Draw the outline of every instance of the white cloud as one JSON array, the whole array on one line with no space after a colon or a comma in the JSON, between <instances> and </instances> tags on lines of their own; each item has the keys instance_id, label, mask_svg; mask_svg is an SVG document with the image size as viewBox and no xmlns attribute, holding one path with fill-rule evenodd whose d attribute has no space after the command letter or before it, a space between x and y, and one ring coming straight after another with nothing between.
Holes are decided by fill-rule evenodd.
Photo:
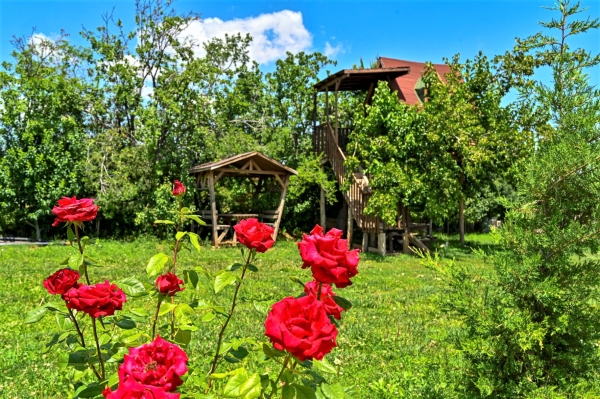
<instances>
[{"instance_id":1,"label":"white cloud","mask_svg":"<svg viewBox=\"0 0 600 399\"><path fill-rule=\"evenodd\" d=\"M343 48L341 43L335 46L336 47L333 46L327 41L325 45L324 54L326 56L330 58L332 58L336 56L340 53L344 53Z\"/></svg>"},{"instance_id":2,"label":"white cloud","mask_svg":"<svg viewBox=\"0 0 600 399\"><path fill-rule=\"evenodd\" d=\"M249 57L261 64L267 63L284 57L287 51L295 53L309 49L312 44L312 36L304 26L301 12L295 12L287 10L265 14L254 17L224 21L218 18L207 18L201 21L194 21L184 32L182 36L190 38L200 45L197 50L198 55L204 55L204 50L200 44L215 38L223 38L226 34L233 35L238 33L245 34L250 34L253 40L249 48Z\"/></svg>"}]
</instances>

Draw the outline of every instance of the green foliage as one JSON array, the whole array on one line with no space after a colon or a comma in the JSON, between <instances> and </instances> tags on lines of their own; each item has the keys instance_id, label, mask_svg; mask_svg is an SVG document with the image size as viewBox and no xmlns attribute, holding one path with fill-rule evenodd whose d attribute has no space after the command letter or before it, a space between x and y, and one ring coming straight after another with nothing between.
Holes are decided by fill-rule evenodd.
<instances>
[{"instance_id":1,"label":"green foliage","mask_svg":"<svg viewBox=\"0 0 600 399\"><path fill-rule=\"evenodd\" d=\"M573 16L583 11L579 3L560 1L554 9L560 17L541 25L557 33L556 37L539 34L518 42L516 54L526 49L537 65L551 67L554 82L549 86L535 81L523 86L524 107L533 107L529 115L538 115L535 153L523 163L516 186L519 199L512 205L498 239L506 251L493 255L493 269L485 271L431 261L449 284L444 306L463 320L463 328L449 340L465 355L462 387L470 397L531 398L595 397L599 395L598 374L600 359L598 351L600 314L599 303L600 264L598 260L600 221L598 174L600 169L599 145L600 129L600 92L589 85L585 70L600 64L600 57L591 55L582 49L571 49L565 38L600 27L600 19L573 20Z\"/></svg>"}]
</instances>

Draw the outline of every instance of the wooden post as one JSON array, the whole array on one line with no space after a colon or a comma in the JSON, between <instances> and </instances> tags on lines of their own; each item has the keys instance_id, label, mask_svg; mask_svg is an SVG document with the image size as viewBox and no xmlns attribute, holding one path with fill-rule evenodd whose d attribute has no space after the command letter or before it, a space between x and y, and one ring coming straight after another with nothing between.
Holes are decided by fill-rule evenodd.
<instances>
[{"instance_id":1,"label":"wooden post","mask_svg":"<svg viewBox=\"0 0 600 399\"><path fill-rule=\"evenodd\" d=\"M378 235L378 252L383 256L387 255L386 254L386 233L384 232L380 232Z\"/></svg>"},{"instance_id":2,"label":"wooden post","mask_svg":"<svg viewBox=\"0 0 600 399\"><path fill-rule=\"evenodd\" d=\"M282 215L284 207L286 194L287 194L287 190L289 179L289 175L286 175L283 181L282 190L280 198L280 202L277 211L277 218L275 222L273 239L276 241L278 236L279 229L281 218L282 220Z\"/></svg>"},{"instance_id":3,"label":"wooden post","mask_svg":"<svg viewBox=\"0 0 600 399\"><path fill-rule=\"evenodd\" d=\"M364 253L368 252L369 244L369 233L365 232L363 232L362 245L362 252Z\"/></svg>"},{"instance_id":4,"label":"wooden post","mask_svg":"<svg viewBox=\"0 0 600 399\"><path fill-rule=\"evenodd\" d=\"M338 104L338 89L341 82L341 80L338 80L335 85L335 136L336 143L339 147L339 139L338 135L339 127Z\"/></svg>"},{"instance_id":5,"label":"wooden post","mask_svg":"<svg viewBox=\"0 0 600 399\"><path fill-rule=\"evenodd\" d=\"M215 194L214 179L214 175L212 170L208 172L209 184L209 189L211 208L212 232L212 239L214 247L218 247L217 222L218 221Z\"/></svg>"},{"instance_id":6,"label":"wooden post","mask_svg":"<svg viewBox=\"0 0 600 399\"><path fill-rule=\"evenodd\" d=\"M347 231L346 236L348 241L348 245L349 249L352 249L353 233L354 224L354 220L352 212L352 208L351 204L348 204L348 212Z\"/></svg>"},{"instance_id":7,"label":"wooden post","mask_svg":"<svg viewBox=\"0 0 600 399\"><path fill-rule=\"evenodd\" d=\"M403 245L403 253L408 254L412 253L411 252L409 244L410 242L410 231L409 222L410 224L409 215L409 210L407 206L402 205L402 212L403 220L402 222L404 230Z\"/></svg>"},{"instance_id":8,"label":"wooden post","mask_svg":"<svg viewBox=\"0 0 600 399\"><path fill-rule=\"evenodd\" d=\"M325 110L326 116L326 120L328 126L330 124L329 109L329 104L328 91L328 87L326 87L325 89L326 105Z\"/></svg>"}]
</instances>

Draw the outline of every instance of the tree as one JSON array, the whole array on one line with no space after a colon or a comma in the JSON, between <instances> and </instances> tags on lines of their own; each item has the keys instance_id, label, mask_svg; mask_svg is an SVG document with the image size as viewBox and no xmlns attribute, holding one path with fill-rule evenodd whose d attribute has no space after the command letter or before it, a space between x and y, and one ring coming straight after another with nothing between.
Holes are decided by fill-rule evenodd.
<instances>
[{"instance_id":1,"label":"tree","mask_svg":"<svg viewBox=\"0 0 600 399\"><path fill-rule=\"evenodd\" d=\"M530 115L537 115L535 152L523 162L517 183L518 199L511 207L499 237L504 250L493 256L492 270L487 273L449 265L435 265L446 277L449 290L444 304L464 322L462 331L453 338L454 346L465 356L464 387L471 397L515 398L524 397L536 398L597 397L600 393L597 376L600 359L597 348L600 318L599 299L600 263L595 256L599 252L600 219L598 175L600 171L600 91L590 86L585 70L600 64L600 56L591 54L581 48L570 49L570 37L600 28L600 19L573 20L583 9L579 3L571 4L569 0L560 0L554 9L560 16L541 25L557 34L553 36L541 33L519 41L510 59L527 59L535 65L549 67L552 72L552 85L534 80L522 87L522 104L531 109Z\"/></svg>"},{"instance_id":2,"label":"tree","mask_svg":"<svg viewBox=\"0 0 600 399\"><path fill-rule=\"evenodd\" d=\"M348 159L348 170L356 170L360 165L371 176L370 180L373 191L367 210L383 218L388 224L394 224L399 212L398 202L407 207L422 206L425 214L438 220L449 218L458 203L461 242L464 242L464 204L466 198L476 197L498 178L503 176L513 163L524 155L531 145L531 136L527 131L516 128L514 111L500 104L509 87L497 72L497 67L480 53L474 60L461 64L457 56L449 64L451 71L441 80L432 64L428 65L423 76L427 94L425 102L417 107L399 103L396 94L390 94L386 84L380 83L371 106L367 110L366 115L362 112L356 113L357 125L351 137L354 155Z\"/></svg>"},{"instance_id":3,"label":"tree","mask_svg":"<svg viewBox=\"0 0 600 399\"><path fill-rule=\"evenodd\" d=\"M64 33L54 41L33 36L32 41L18 38L13 41L15 64L3 63L0 80L0 214L12 217L15 231L23 231L22 222L34 227L37 240L41 240L42 231L40 220L49 215L53 205L60 196L77 194L81 187L79 180L85 148L85 138L83 105L84 85L81 76L81 53L70 45Z\"/></svg>"}]
</instances>

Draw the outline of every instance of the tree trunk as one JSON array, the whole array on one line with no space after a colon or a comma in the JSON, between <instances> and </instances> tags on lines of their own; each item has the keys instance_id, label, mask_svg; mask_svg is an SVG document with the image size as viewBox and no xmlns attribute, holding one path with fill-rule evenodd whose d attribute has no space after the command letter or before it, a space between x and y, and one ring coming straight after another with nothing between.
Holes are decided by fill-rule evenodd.
<instances>
[{"instance_id":1,"label":"tree trunk","mask_svg":"<svg viewBox=\"0 0 600 399\"><path fill-rule=\"evenodd\" d=\"M403 253L407 254L411 254L412 252L409 245L410 241L409 242L410 230L409 224L410 222L409 211L408 206L403 206L402 208L402 212L403 222L402 222L404 230L403 245Z\"/></svg>"},{"instance_id":2,"label":"tree trunk","mask_svg":"<svg viewBox=\"0 0 600 399\"><path fill-rule=\"evenodd\" d=\"M464 198L462 194L461 195L459 201L459 230L460 242L461 244L465 244L465 233L464 212Z\"/></svg>"},{"instance_id":3,"label":"tree trunk","mask_svg":"<svg viewBox=\"0 0 600 399\"><path fill-rule=\"evenodd\" d=\"M39 243L41 240L41 230L39 226L38 220L36 218L35 223L36 235L36 239Z\"/></svg>"}]
</instances>

